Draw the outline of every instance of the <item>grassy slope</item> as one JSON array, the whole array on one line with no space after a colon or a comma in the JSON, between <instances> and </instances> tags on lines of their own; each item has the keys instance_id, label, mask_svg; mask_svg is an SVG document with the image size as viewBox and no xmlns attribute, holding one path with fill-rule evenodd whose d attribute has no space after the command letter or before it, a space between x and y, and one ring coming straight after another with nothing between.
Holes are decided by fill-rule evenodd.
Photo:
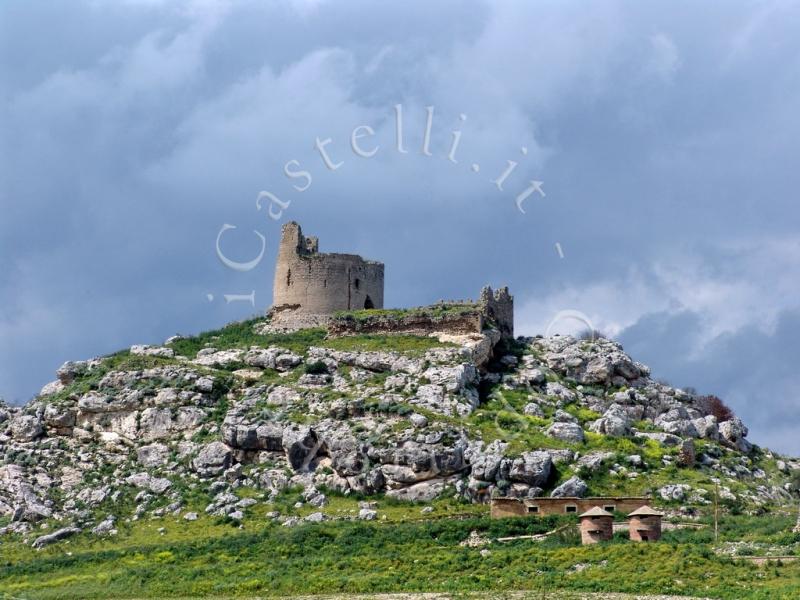
<instances>
[{"instance_id":1,"label":"grassy slope","mask_svg":"<svg viewBox=\"0 0 800 600\"><path fill-rule=\"evenodd\" d=\"M431 348L452 345L439 342L432 338L408 335L381 336L375 335L363 335L329 339L325 339L326 331L322 328L309 329L285 334L276 333L263 335L254 332L254 325L265 320L261 317L231 324L219 330L213 330L173 342L170 347L177 353L193 359L199 350L205 347L212 346L218 349L245 348L255 345L262 347L279 346L302 354L311 346L319 346L348 351L395 351L418 355Z\"/></svg>"},{"instance_id":2,"label":"grassy slope","mask_svg":"<svg viewBox=\"0 0 800 600\"><path fill-rule=\"evenodd\" d=\"M286 492L275 506L261 503L247 510L248 516L241 528L202 514L209 498L203 491L187 491L188 509L201 513L196 523L172 517L118 524L120 535L103 541L85 533L36 553L13 535L0 540L0 593L9 598L119 598L200 595L259 595L391 591L462 591L516 589L681 593L727 598L776 598L800 596L800 563L760 567L715 556L709 530L667 532L663 543L647 545L614 542L595 547L578 547L574 535L541 543L526 541L491 546L491 555L482 558L479 550L457 546L474 528L496 536L550 530L555 522L531 520L489 521L486 506L465 505L451 500L436 501L436 515L474 514L474 520L421 522L420 507L379 498L379 513L387 519L373 524L343 521L286 528L271 524L264 516L269 509L304 516L315 508L292 509L297 492ZM301 353L314 344L344 350L393 350L416 355L441 344L432 339L412 336L358 336L325 341L323 329L284 335L257 335L250 320L174 343L175 352L193 358L202 347L226 348L279 345ZM552 420L522 415L526 392L487 390L487 400L470 418L454 420L487 441L499 438L511 441L513 451L566 445L540 433ZM612 478L603 470L586 475L592 493L634 493L666 483L683 482L710 487L709 474L697 469L661 468L660 456L670 451L653 444L589 434L586 442L572 447L582 452L600 449L616 452L619 462L626 454L637 453L658 468L642 474L641 479ZM722 541L748 540L772 544L796 553L800 536L789 533L794 517L727 517L723 520ZM106 358L101 369L73 383L63 394L88 392L108 370L142 368L179 362L171 359L132 356L126 350ZM332 496L324 512L332 516L354 516L358 499ZM597 417L590 410L567 407L583 423ZM767 471L774 469L774 460L762 456L755 461ZM97 509L98 518L121 507L108 505ZM132 507L132 493L123 496L127 515ZM578 563L593 565L577 573L571 569ZM453 420L427 411L430 419ZM239 490L240 495L257 495L254 490Z\"/></svg>"},{"instance_id":3,"label":"grassy slope","mask_svg":"<svg viewBox=\"0 0 800 600\"><path fill-rule=\"evenodd\" d=\"M800 594L800 563L759 567L714 555L710 530L666 532L664 541L654 544L633 544L619 537L610 543L587 547L577 546L574 532L540 542L525 540L488 546L492 554L482 557L479 549L458 546L474 529L489 537L545 532L563 523L566 517L493 520L481 515L467 520L420 520L419 508L395 503L378 508L391 517L385 522L366 523L346 521L301 525L290 529L252 518L241 530L205 517L193 523L170 518L140 522L105 543L82 536L36 553L16 544L4 544L0 550L0 589L11 598L124 598L211 595L271 596L347 592L512 590L516 589L602 591L685 594L727 598L792 598ZM800 535L782 533L791 529L792 518L759 519L751 517L731 517L723 521L722 539L766 540L775 543L799 542ZM330 512L355 510L355 501L339 497L329 508ZM436 513L441 515L466 508L442 501ZM577 564L588 565L582 570L574 569Z\"/></svg>"}]
</instances>

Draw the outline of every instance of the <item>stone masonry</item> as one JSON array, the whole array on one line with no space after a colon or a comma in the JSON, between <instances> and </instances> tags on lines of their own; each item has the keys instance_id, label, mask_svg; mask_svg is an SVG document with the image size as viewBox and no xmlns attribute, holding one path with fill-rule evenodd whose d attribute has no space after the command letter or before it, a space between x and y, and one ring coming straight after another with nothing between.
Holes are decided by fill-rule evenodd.
<instances>
[{"instance_id":1,"label":"stone masonry","mask_svg":"<svg viewBox=\"0 0 800 600\"><path fill-rule=\"evenodd\" d=\"M272 316L280 318L301 315L330 315L337 311L376 308L383 308L384 294L384 263L364 259L358 255L335 253L318 253L318 238L304 236L298 223L290 222L283 225L274 278Z\"/></svg>"}]
</instances>

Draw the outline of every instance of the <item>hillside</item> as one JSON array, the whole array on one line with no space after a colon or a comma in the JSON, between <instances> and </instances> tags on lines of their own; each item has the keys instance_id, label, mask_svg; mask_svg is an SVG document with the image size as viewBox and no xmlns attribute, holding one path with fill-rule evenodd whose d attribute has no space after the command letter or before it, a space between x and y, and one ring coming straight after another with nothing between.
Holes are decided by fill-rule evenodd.
<instances>
[{"instance_id":1,"label":"hillside","mask_svg":"<svg viewBox=\"0 0 800 600\"><path fill-rule=\"evenodd\" d=\"M84 572L94 564L112 565L123 582L141 567L136 556L151 556L141 593L246 593L242 578L216 588L194 557L230 555L229 543L248 555L256 548L277 563L286 558L285 573L254 578L251 591L266 590L292 573L297 544L322 558L346 541L381 563L396 551L371 546L387 532L359 520L396 525L406 539L462 541L472 528L502 533L542 533L560 524L559 518L488 521L486 503L493 496L648 495L671 516L706 522L716 493L724 515L782 514L770 522L787 533L794 522L793 478L800 464L749 443L746 426L720 404L655 381L646 366L632 360L615 341L551 337L502 341L499 333L430 336L363 334L328 339L323 328L275 334L261 317L193 337L173 337L162 346L135 346L107 357L65 363L37 398L21 408L4 407L0 413L0 554L7 566L0 576L9 589L57 598L64 588L92 596L80 578L97 585L106 571ZM194 564L208 584L195 589L185 573L155 584L152 558L161 537L170 544L162 562L167 570ZM305 584L277 586L285 593L353 591L335 577L311 586L319 575L315 570ZM419 590L424 577L405 575L406 585L358 584L360 591ZM795 554L799 539L774 538L780 531L768 528L760 542ZM475 517L431 533L429 519L446 516ZM332 547L286 533L295 529L338 541ZM69 573L48 583L33 574L40 570ZM509 575L503 587L528 588L519 577ZM407 556L423 556L427 541L406 549ZM114 590L119 597L139 594L127 584ZM617 560L639 551L620 546ZM580 555L594 556L599 550L575 548ZM641 589L664 584L658 578Z\"/></svg>"}]
</instances>

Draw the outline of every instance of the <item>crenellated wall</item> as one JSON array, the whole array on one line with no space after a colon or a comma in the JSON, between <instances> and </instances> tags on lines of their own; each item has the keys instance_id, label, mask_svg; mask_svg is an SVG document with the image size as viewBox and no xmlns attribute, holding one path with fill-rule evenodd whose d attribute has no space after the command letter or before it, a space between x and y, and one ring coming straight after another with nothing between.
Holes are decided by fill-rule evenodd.
<instances>
[{"instance_id":1,"label":"crenellated wall","mask_svg":"<svg viewBox=\"0 0 800 600\"><path fill-rule=\"evenodd\" d=\"M318 252L318 238L304 236L299 224L291 222L283 226L276 267L273 289L273 313L312 314L326 315L342 310L354 310L368 308L382 308L384 299L384 265L379 262L366 260L357 255L334 253L326 254Z\"/></svg>"},{"instance_id":2,"label":"crenellated wall","mask_svg":"<svg viewBox=\"0 0 800 600\"><path fill-rule=\"evenodd\" d=\"M479 302L481 304L483 313L489 321L493 321L505 338L513 339L514 335L514 319L513 296L510 295L508 287L504 287L493 291L491 287L486 286L481 291Z\"/></svg>"}]
</instances>

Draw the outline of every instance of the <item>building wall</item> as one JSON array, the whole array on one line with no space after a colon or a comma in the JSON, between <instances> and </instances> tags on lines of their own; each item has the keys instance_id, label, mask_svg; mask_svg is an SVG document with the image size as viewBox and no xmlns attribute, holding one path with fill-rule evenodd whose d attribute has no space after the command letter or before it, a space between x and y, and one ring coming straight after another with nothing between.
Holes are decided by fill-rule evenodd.
<instances>
[{"instance_id":1,"label":"building wall","mask_svg":"<svg viewBox=\"0 0 800 600\"><path fill-rule=\"evenodd\" d=\"M644 541L642 536L646 536L647 541L658 541L661 537L661 517L656 515L650 516L634 516L630 518L629 525L629 536L632 541Z\"/></svg>"},{"instance_id":2,"label":"building wall","mask_svg":"<svg viewBox=\"0 0 800 600\"><path fill-rule=\"evenodd\" d=\"M583 517L580 521L580 527L581 539L583 544L591 544L611 540L613 536L613 517L596 516L594 517Z\"/></svg>"},{"instance_id":3,"label":"building wall","mask_svg":"<svg viewBox=\"0 0 800 600\"><path fill-rule=\"evenodd\" d=\"M298 223L290 222L283 226L275 272L273 288L273 312L289 311L295 314L329 314L342 310L354 310L368 308L382 308L384 300L384 265L379 262L365 260L359 256L348 254L322 254L318 252L318 238L304 236Z\"/></svg>"},{"instance_id":4,"label":"building wall","mask_svg":"<svg viewBox=\"0 0 800 600\"><path fill-rule=\"evenodd\" d=\"M493 498L491 502L491 517L496 518L519 516L562 514L570 512L580 514L595 506L599 506L611 512L615 510L627 513L633 511L647 503L648 497L599 497L577 498L544 498L521 499L513 498ZM574 511L567 511L567 507L574 507Z\"/></svg>"}]
</instances>

